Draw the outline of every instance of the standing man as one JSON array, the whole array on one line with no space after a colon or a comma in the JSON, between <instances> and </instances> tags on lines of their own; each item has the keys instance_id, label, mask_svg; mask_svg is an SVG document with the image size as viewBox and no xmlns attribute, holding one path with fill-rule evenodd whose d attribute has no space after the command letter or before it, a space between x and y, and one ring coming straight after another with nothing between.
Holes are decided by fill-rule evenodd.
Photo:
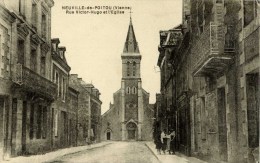
<instances>
[{"instance_id":1,"label":"standing man","mask_svg":"<svg viewBox=\"0 0 260 163\"><path fill-rule=\"evenodd\" d=\"M165 128L161 134L161 136L162 148L164 155L165 153L165 152L167 144L167 136L168 138L166 131L166 130Z\"/></svg>"},{"instance_id":2,"label":"standing man","mask_svg":"<svg viewBox=\"0 0 260 163\"><path fill-rule=\"evenodd\" d=\"M176 154L175 153L175 146L174 142L175 136L175 132L172 128L171 130L170 139L170 149L169 154ZM171 153L171 152L172 152L173 153Z\"/></svg>"}]
</instances>

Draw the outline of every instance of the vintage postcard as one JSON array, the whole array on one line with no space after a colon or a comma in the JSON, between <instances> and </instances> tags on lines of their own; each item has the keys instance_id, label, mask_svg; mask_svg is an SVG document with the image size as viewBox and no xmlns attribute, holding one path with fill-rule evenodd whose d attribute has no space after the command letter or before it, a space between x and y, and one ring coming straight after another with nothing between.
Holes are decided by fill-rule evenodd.
<instances>
[{"instance_id":1,"label":"vintage postcard","mask_svg":"<svg viewBox=\"0 0 260 163\"><path fill-rule=\"evenodd\" d=\"M259 0L0 0L0 162L11 163L133 163L259 163L259 74L260 30L259 26L260 4Z\"/></svg>"}]
</instances>

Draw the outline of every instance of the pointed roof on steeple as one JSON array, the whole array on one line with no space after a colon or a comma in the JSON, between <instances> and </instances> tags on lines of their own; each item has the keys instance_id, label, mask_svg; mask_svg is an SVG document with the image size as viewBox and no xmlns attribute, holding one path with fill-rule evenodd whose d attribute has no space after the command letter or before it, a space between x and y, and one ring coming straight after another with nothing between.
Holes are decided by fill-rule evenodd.
<instances>
[{"instance_id":1,"label":"pointed roof on steeple","mask_svg":"<svg viewBox=\"0 0 260 163\"><path fill-rule=\"evenodd\" d=\"M123 53L139 53L139 52L138 41L137 43L136 38L135 36L133 27L131 15L130 18L130 22L129 26L126 40L124 48Z\"/></svg>"}]
</instances>

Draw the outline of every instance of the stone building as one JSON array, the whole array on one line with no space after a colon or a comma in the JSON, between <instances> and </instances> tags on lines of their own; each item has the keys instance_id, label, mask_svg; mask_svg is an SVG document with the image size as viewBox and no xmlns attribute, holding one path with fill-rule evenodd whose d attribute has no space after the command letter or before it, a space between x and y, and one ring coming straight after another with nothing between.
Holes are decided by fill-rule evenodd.
<instances>
[{"instance_id":1,"label":"stone building","mask_svg":"<svg viewBox=\"0 0 260 163\"><path fill-rule=\"evenodd\" d=\"M79 92L74 89L73 88L69 86L68 89L68 95L67 93L68 98L66 103L67 103L68 122L68 138L67 147L76 146L77 146L78 137L77 139L78 133L77 129L78 117L78 100Z\"/></svg>"},{"instance_id":2,"label":"stone building","mask_svg":"<svg viewBox=\"0 0 260 163\"><path fill-rule=\"evenodd\" d=\"M247 163L256 162L257 156L259 152L259 97L258 82L259 72L259 1L243 1L233 0L229 1L217 0L209 0L205 1L197 0L191 1L185 0L183 7L183 21L180 27L182 36L177 40L177 44L175 48L170 54L169 60L165 54L162 60L168 60L171 69L169 75L173 75L173 90L174 92L172 105L176 104L175 112L171 113L176 119L172 118L176 123L172 124L177 132L176 143L177 149L185 154L192 155L214 162L236 162ZM165 42L162 38L160 42Z\"/></svg>"},{"instance_id":3,"label":"stone building","mask_svg":"<svg viewBox=\"0 0 260 163\"><path fill-rule=\"evenodd\" d=\"M131 18L129 26L126 40L123 52L121 56L122 62L122 74L121 87L118 91L114 93L114 104L110 104L110 107L108 111L102 115L102 124L101 139L104 140L152 140L152 125L153 107L149 106L149 94L142 88L142 84L140 71L141 65L141 56L139 51L139 47L135 36Z\"/></svg>"},{"instance_id":4,"label":"stone building","mask_svg":"<svg viewBox=\"0 0 260 163\"><path fill-rule=\"evenodd\" d=\"M98 89L93 86L92 84L86 83L81 79L83 78L78 78L78 74L71 74L70 76L70 80L69 84L71 87L79 92L78 99L78 114L77 127L78 133L77 137L78 145L84 145L88 143L98 142L100 141L101 119L101 105L102 103L99 98L100 97L100 93Z\"/></svg>"},{"instance_id":5,"label":"stone building","mask_svg":"<svg viewBox=\"0 0 260 163\"><path fill-rule=\"evenodd\" d=\"M68 83L70 67L67 65L64 52L66 48L58 47L58 39L51 40L51 8L55 3L51 0L28 0L26 1L0 1L0 64L1 68L0 79L0 130L4 132L0 132L0 160L13 156L42 153L58 148L76 145L77 138L73 135L77 133L76 127L77 121L77 100L78 92L72 88L68 88Z\"/></svg>"},{"instance_id":6,"label":"stone building","mask_svg":"<svg viewBox=\"0 0 260 163\"><path fill-rule=\"evenodd\" d=\"M51 132L51 144L52 148L59 148L71 146L73 141L76 145L75 137L72 136L77 134L76 129L77 111L77 96L78 92L69 86L69 74L71 69L67 62L65 53L67 48L59 45L60 41L57 37L51 40L52 46L52 53L51 68L52 82L57 85L57 96L55 100L51 106L51 121L53 126ZM73 106L69 103L71 102L76 105Z\"/></svg>"},{"instance_id":7,"label":"stone building","mask_svg":"<svg viewBox=\"0 0 260 163\"><path fill-rule=\"evenodd\" d=\"M0 1L1 14L0 18L1 58L0 56L1 70L0 76L1 84L0 92L1 100L1 110L0 121L1 131L1 135L0 139L1 157L6 157L39 152L49 149L49 131L50 123L47 117L50 111L51 103L56 98L56 85L50 80L51 54L50 48L51 44L50 26L51 18L51 8L54 4L52 0L40 1L27 1L22 1L15 3L12 1Z\"/></svg>"}]
</instances>

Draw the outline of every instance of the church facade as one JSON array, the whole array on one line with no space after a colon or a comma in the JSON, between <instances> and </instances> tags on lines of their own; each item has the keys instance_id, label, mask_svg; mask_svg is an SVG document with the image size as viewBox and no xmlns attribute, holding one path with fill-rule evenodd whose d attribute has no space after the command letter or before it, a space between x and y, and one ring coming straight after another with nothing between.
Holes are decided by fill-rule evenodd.
<instances>
[{"instance_id":1,"label":"church facade","mask_svg":"<svg viewBox=\"0 0 260 163\"><path fill-rule=\"evenodd\" d=\"M123 52L121 56L122 64L122 72L121 87L118 91L113 94L114 104L110 104L109 110L102 115L102 123L101 140L116 140L120 141L131 140L152 140L153 108L151 104L149 104L149 93L145 91L142 87L142 83L140 71L142 57L140 53L137 41L135 35L131 18L129 26L126 40Z\"/></svg>"}]
</instances>

